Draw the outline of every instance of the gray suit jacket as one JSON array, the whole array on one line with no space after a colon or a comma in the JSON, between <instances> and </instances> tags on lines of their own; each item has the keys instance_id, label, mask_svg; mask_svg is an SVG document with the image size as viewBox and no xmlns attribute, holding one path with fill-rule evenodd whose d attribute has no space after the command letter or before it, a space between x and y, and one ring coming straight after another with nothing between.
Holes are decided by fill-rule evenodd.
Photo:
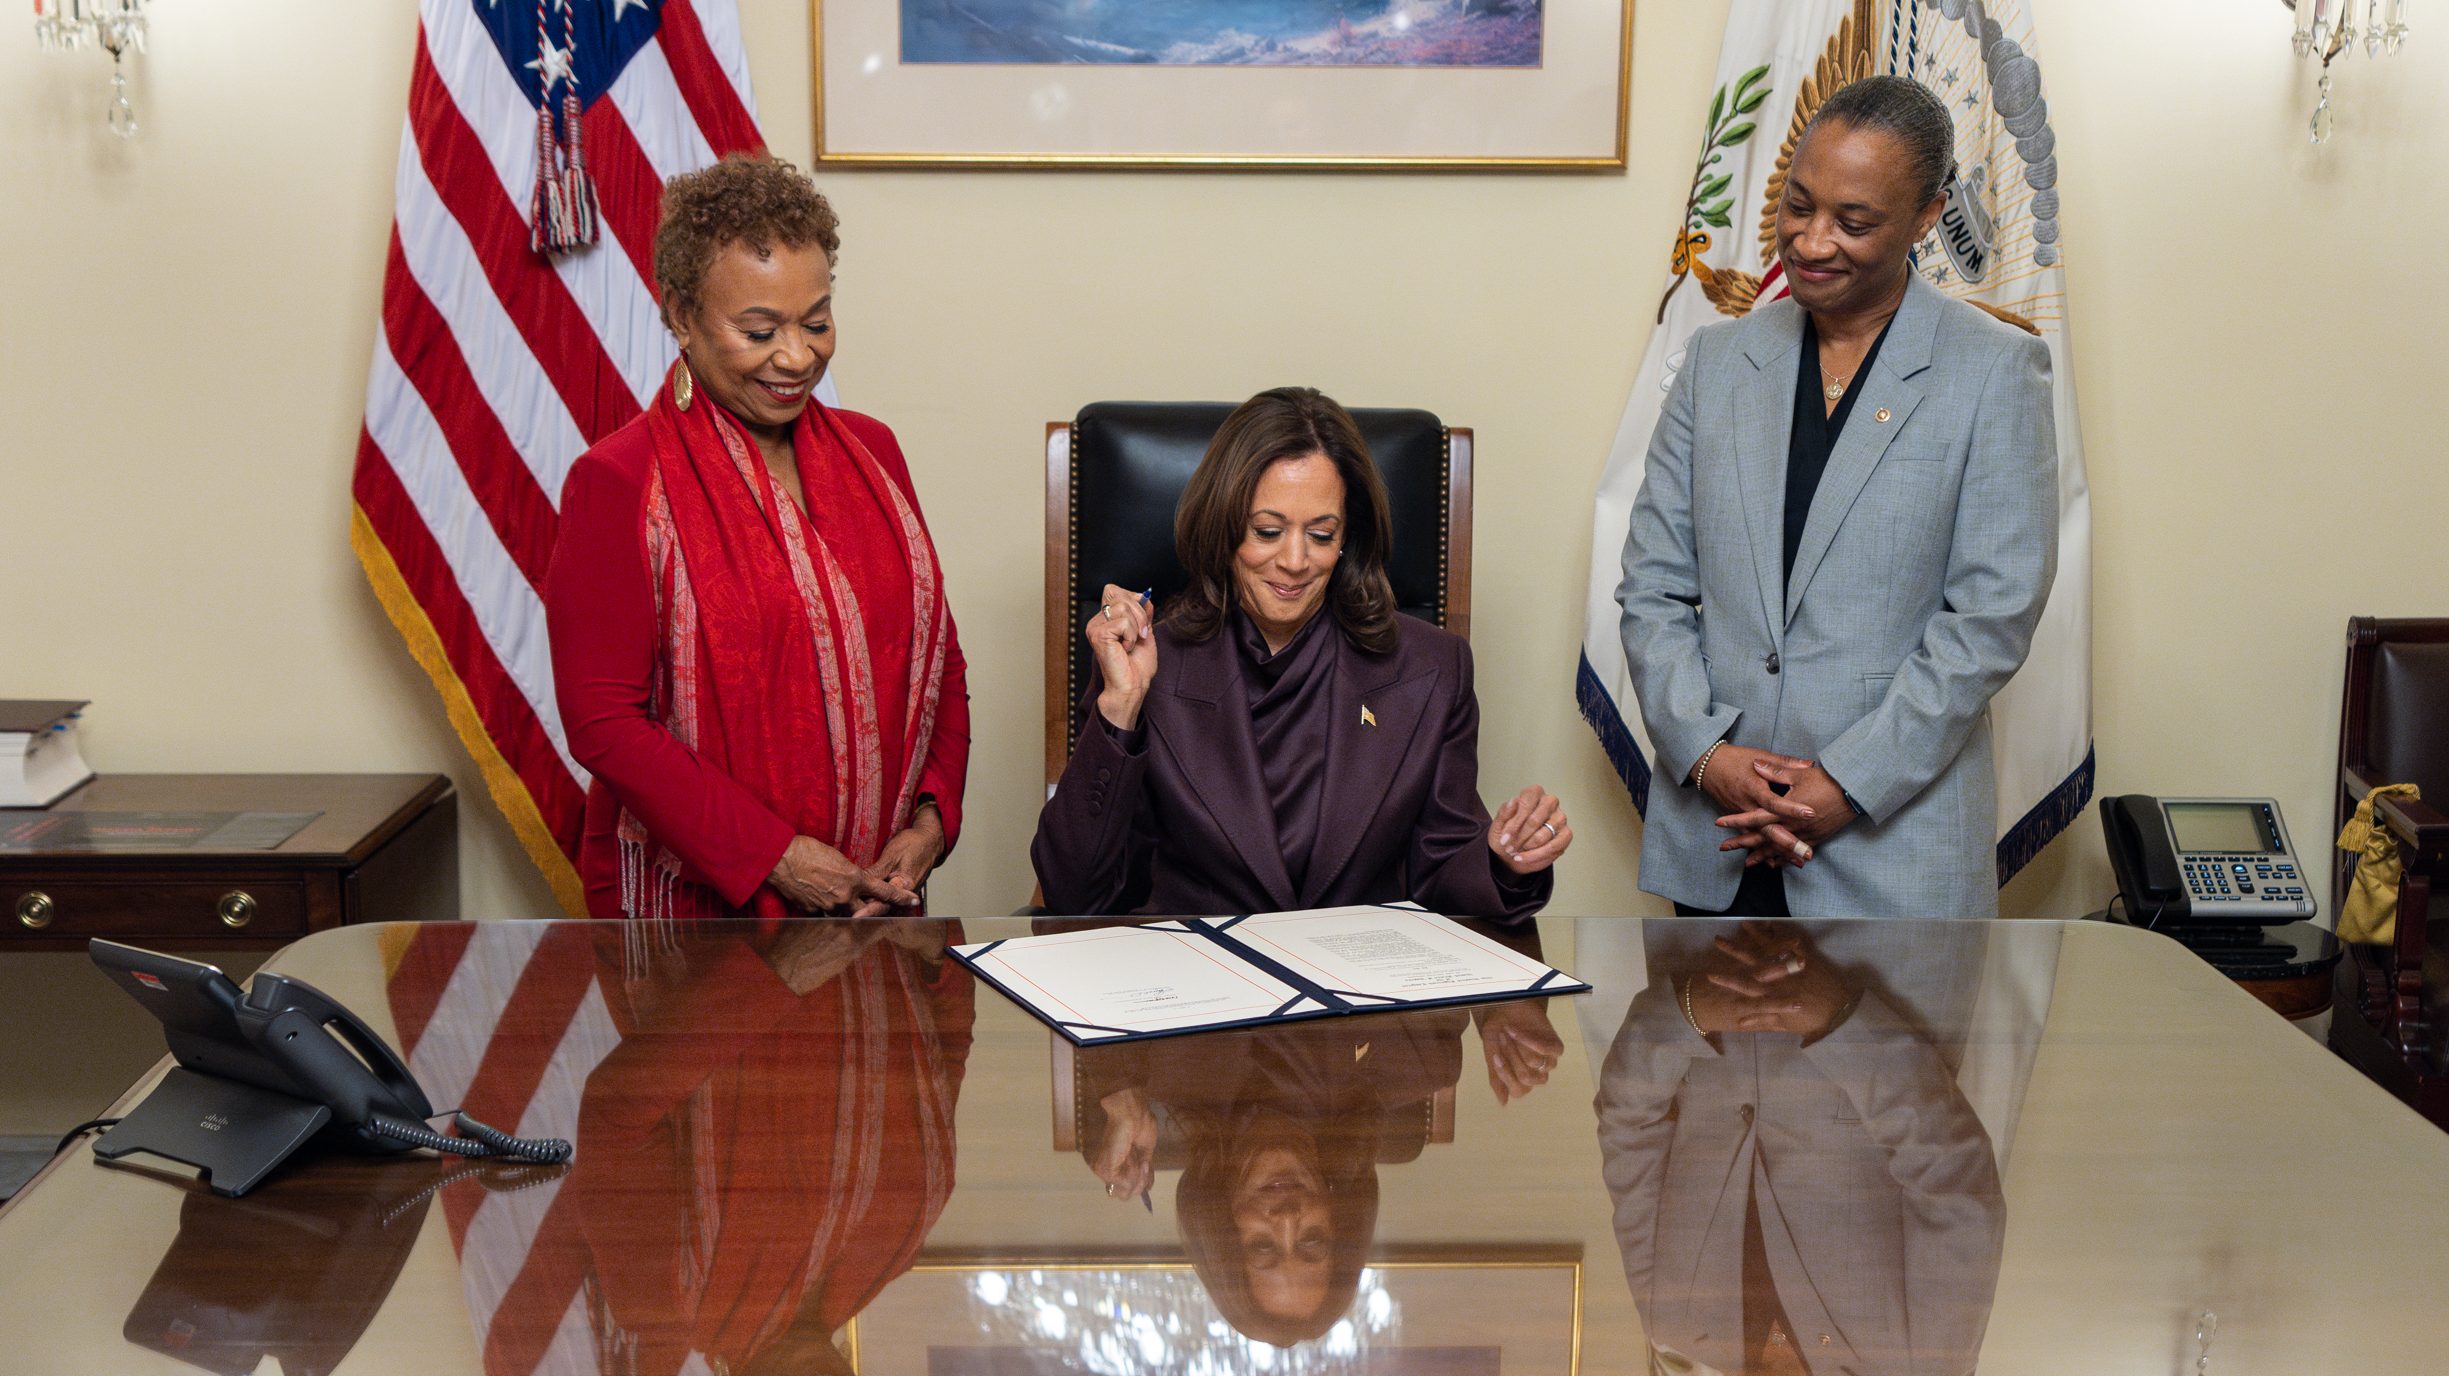
<instances>
[{"instance_id":1,"label":"gray suit jacket","mask_svg":"<svg viewBox=\"0 0 2449 1376\"><path fill-rule=\"evenodd\" d=\"M1645 923L1653 971L1605 1057L1596 1104L1605 1175L1629 1285L1651 1345L1726 1373L1743 1370L1745 1201L1757 1200L1770 1284L1814 1376L1962 1376L1973 1369L1994 1301L2006 1217L1992 1140L1958 1088L1950 1061L1962 1052L1963 1029L1925 1031L1912 1008L1969 1008L1981 985L1981 928L1958 928L1976 940L1901 948L1854 929L1887 924L1814 924L1815 959L1839 961L1863 995L1851 1018L1812 1045L1782 1033L1724 1033L1714 1043L1693 1031L1678 1003L1676 979L1692 975L1721 923Z\"/></svg>"},{"instance_id":2,"label":"gray suit jacket","mask_svg":"<svg viewBox=\"0 0 2449 1376\"><path fill-rule=\"evenodd\" d=\"M1820 482L1791 578L1781 584L1784 484L1804 314L1789 297L1695 333L1653 436L1623 555L1622 632L1630 678L1655 753L1640 872L1641 888L1705 910L1726 907L1740 882L1740 852L1720 854L1715 804L1685 780L1702 752L1717 739L1820 761L1865 811L1808 865L1785 876L1796 916L1968 917L1996 914L1995 801L1987 703L2023 662L2055 572L2058 501L2049 355L2045 343L1913 278Z\"/></svg>"}]
</instances>

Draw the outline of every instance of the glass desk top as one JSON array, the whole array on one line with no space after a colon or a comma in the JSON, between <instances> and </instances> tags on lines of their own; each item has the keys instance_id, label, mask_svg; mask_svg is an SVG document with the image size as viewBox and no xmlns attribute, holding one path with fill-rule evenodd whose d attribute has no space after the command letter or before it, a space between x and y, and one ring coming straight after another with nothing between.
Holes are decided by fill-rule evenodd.
<instances>
[{"instance_id":1,"label":"glass desk top","mask_svg":"<svg viewBox=\"0 0 2449 1376\"><path fill-rule=\"evenodd\" d=\"M578 1147L566 1168L310 1154L241 1199L214 1197L180 1170L104 1164L79 1144L0 1213L0 1371L885 1374L893 1376L1204 1376L1208 1373L1507 1376L1523 1373L2152 1373L2415 1372L2445 1360L2439 1261L2449 1230L2449 1140L2164 937L2103 924L1546 919L1506 937L1595 985L1591 995L1074 1049L941 955L944 942L1028 934L1021 919L673 927L595 923L478 923L339 928L303 939L266 965L340 998L400 1048L436 1106ZM1755 999L1765 969L1803 968Z\"/></svg>"}]
</instances>

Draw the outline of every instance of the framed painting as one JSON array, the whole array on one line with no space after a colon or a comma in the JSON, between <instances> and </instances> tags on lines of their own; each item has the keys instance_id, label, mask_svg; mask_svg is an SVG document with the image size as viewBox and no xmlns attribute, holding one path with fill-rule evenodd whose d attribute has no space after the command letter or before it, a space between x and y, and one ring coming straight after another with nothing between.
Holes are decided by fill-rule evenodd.
<instances>
[{"instance_id":1,"label":"framed painting","mask_svg":"<svg viewBox=\"0 0 2449 1376\"><path fill-rule=\"evenodd\" d=\"M1280 1376L1496 1376L1527 1371L1577 1376L1580 1356L1581 1262L1573 1250L1499 1248L1475 1257L1447 1251L1372 1261L1361 1271L1348 1312L1318 1338L1282 1347L1242 1333L1217 1306L1191 1264L1178 1260L923 1260L892 1284L855 1319L844 1339L859 1376L887 1372L942 1376L1136 1376L1164 1372L1268 1370Z\"/></svg>"},{"instance_id":2,"label":"framed painting","mask_svg":"<svg viewBox=\"0 0 2449 1376\"><path fill-rule=\"evenodd\" d=\"M1606 170L1625 166L1632 0L812 0L816 162L828 166L937 168L1380 169Z\"/></svg>"}]
</instances>

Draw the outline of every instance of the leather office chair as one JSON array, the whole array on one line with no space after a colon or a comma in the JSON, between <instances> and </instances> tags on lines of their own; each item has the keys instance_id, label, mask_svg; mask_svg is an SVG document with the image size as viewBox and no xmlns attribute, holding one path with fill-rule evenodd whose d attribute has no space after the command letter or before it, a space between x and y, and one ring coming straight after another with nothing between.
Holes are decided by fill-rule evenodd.
<instances>
[{"instance_id":1,"label":"leather office chair","mask_svg":"<svg viewBox=\"0 0 2449 1376\"><path fill-rule=\"evenodd\" d=\"M1049 423L1046 434L1046 553L1044 599L1045 783L1050 790L1059 778L1081 725L1091 665L1082 630L1105 585L1153 590L1159 606L1187 584L1174 554L1174 512L1188 480L1233 404L1102 402L1083 407L1073 421ZM1468 638L1473 447L1470 429L1446 427L1430 412L1410 409L1356 409L1352 412L1388 489L1392 533L1389 572L1400 610Z\"/></svg>"},{"instance_id":2,"label":"leather office chair","mask_svg":"<svg viewBox=\"0 0 2449 1376\"><path fill-rule=\"evenodd\" d=\"M2385 798L2376 805L2374 822L2394 834L2405 864L2393 942L2351 947L2337 968L2330 1044L2341 1056L2444 1128L2449 1128L2449 915L2430 912L2430 900L2449 880L2449 659L2449 619L2353 619L2349 623L2336 821L2340 827L2371 789L2389 783L2415 782L2422 792L2420 803ZM2352 883L2356 856L2335 851L2331 910L2336 913Z\"/></svg>"}]
</instances>

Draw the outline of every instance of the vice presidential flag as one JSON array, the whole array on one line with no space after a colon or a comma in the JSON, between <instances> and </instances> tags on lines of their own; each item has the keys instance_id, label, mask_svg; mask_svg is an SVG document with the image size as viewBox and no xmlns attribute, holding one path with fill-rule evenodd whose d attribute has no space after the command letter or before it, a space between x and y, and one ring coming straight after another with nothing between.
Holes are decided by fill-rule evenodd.
<instances>
[{"instance_id":1,"label":"vice presidential flag","mask_svg":"<svg viewBox=\"0 0 2449 1376\"><path fill-rule=\"evenodd\" d=\"M580 453L639 413L675 356L653 295L652 242L665 178L760 146L735 0L422 0L378 330L353 481L352 544L385 610L432 681L497 803L571 915L584 913L574 865L588 774L570 757L555 702L540 592L553 545L562 479Z\"/></svg>"},{"instance_id":2,"label":"vice presidential flag","mask_svg":"<svg viewBox=\"0 0 2449 1376\"><path fill-rule=\"evenodd\" d=\"M2067 341L2058 162L2026 0L1733 0L1682 221L1657 245L1669 252L1657 320L1597 493L1586 624L1576 697L1639 807L1647 808L1650 754L1626 672L1615 595L1629 520L1651 434L1693 331L1787 293L1773 248L1774 209L1797 137L1824 99L1850 81L1881 73L1912 77L1945 100L1955 123L1958 170L1934 233L1915 250L1915 269L1931 284L2045 338L2052 357L2059 456L2060 546L2057 577L2026 664L1992 702L1998 797L1998 875L2002 885L2075 817L2091 796L2094 769L2089 712L2089 506Z\"/></svg>"}]
</instances>

